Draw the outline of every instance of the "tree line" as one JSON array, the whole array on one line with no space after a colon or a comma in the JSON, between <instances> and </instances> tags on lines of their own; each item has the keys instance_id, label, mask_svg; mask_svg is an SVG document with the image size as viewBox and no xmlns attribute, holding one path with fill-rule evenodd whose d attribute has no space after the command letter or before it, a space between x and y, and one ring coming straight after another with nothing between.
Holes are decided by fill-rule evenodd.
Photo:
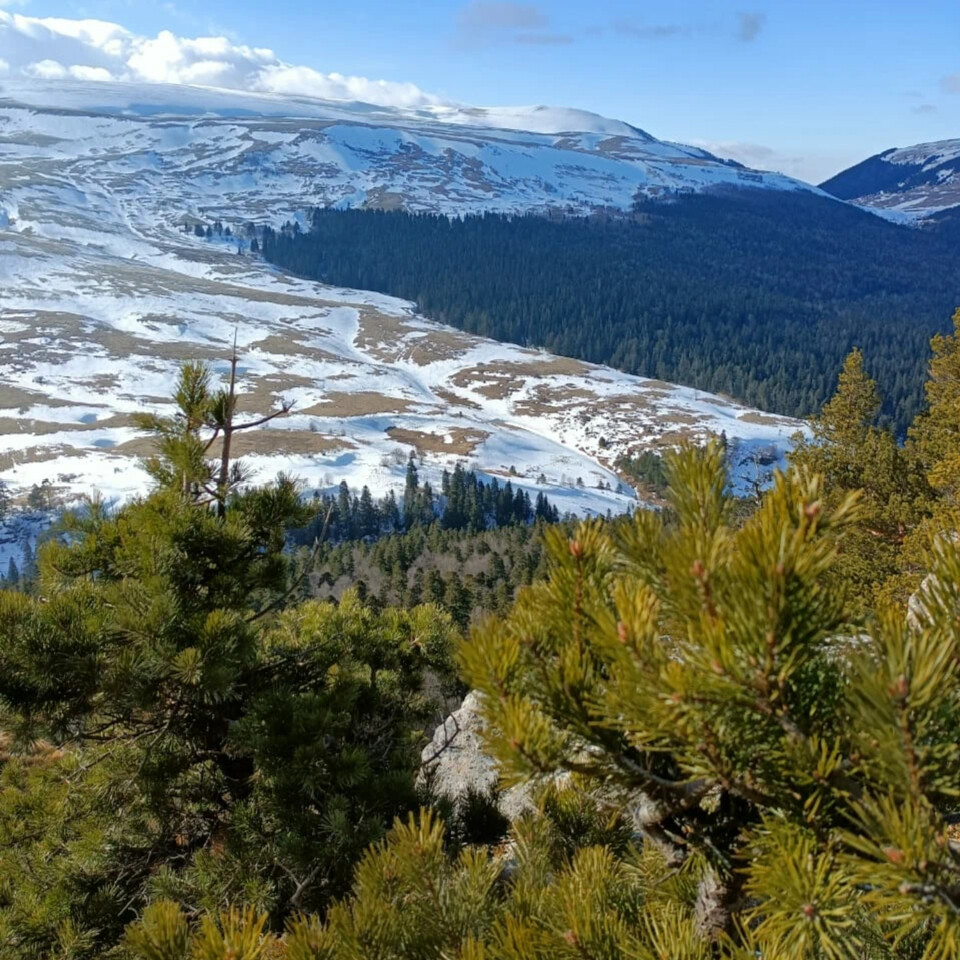
<instances>
[{"instance_id":1,"label":"tree line","mask_svg":"<svg viewBox=\"0 0 960 960\"><path fill-rule=\"evenodd\" d=\"M296 224L262 231L260 249L267 260L300 275L334 284L381 291L415 301L424 314L473 333L614 366L625 371L723 393L764 409L798 417L816 413L830 395L845 354L858 345L884 396L883 415L901 438L919 410L930 335L948 329L948 318L960 300L960 247L948 232L906 229L825 198L757 190L682 197L668 204L639 201L630 217L556 218L488 214L453 218L395 212L315 209L305 231Z\"/></svg>"}]
</instances>

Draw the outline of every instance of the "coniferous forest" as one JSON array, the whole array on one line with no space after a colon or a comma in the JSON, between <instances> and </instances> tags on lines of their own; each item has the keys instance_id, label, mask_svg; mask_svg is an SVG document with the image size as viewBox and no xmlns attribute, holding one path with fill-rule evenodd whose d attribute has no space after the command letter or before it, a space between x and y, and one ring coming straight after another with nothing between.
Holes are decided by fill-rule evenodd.
<instances>
[{"instance_id":1,"label":"coniferous forest","mask_svg":"<svg viewBox=\"0 0 960 960\"><path fill-rule=\"evenodd\" d=\"M846 353L858 346L884 397L883 416L901 437L920 408L930 335L948 328L950 315L960 300L960 245L946 229L912 230L827 199L759 190L685 197L670 203L638 202L630 217L558 218L492 215L449 218L404 213L316 209L307 229L265 230L261 249L267 260L307 277L345 286L381 291L413 300L427 316L478 334L613 366L624 371L723 393L766 410L799 417L816 413L829 397Z\"/></svg>"}]
</instances>

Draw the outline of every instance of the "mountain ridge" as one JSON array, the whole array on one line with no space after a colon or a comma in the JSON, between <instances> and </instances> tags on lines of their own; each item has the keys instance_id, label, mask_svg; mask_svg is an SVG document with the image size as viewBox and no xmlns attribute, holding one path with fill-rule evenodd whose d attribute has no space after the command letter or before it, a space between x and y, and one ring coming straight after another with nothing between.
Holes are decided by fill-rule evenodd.
<instances>
[{"instance_id":1,"label":"mountain ridge","mask_svg":"<svg viewBox=\"0 0 960 960\"><path fill-rule=\"evenodd\" d=\"M922 222L960 206L960 138L918 144L885 150L839 173L820 184L821 189L840 199L903 222Z\"/></svg>"},{"instance_id":2,"label":"mountain ridge","mask_svg":"<svg viewBox=\"0 0 960 960\"><path fill-rule=\"evenodd\" d=\"M27 128L37 135L71 142L82 160L94 151L101 157L139 155L155 165L157 174L184 177L202 171L217 178L272 178L266 189L277 199L282 191L287 214L316 205L380 207L456 215L467 212L523 212L559 209L585 214L601 208L629 209L638 195L660 197L719 188L757 188L818 193L817 188L777 173L752 170L696 147L659 140L639 128L583 111L560 108L474 108L434 105L404 108L177 85L16 80L0 83L0 133L13 134L28 114ZM214 151L217 143L230 145L214 171L189 155L189 150ZM63 136L68 117L95 119L93 137L74 130Z\"/></svg>"}]
</instances>

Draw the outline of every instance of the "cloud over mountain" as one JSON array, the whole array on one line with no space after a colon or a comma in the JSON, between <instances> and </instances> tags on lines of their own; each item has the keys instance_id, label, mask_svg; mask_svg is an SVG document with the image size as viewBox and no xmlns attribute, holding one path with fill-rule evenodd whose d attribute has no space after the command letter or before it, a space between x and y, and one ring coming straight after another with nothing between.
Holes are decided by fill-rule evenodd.
<instances>
[{"instance_id":1,"label":"cloud over mountain","mask_svg":"<svg viewBox=\"0 0 960 960\"><path fill-rule=\"evenodd\" d=\"M91 19L35 18L0 9L0 77L22 75L45 79L120 80L208 85L233 89L362 101L389 106L416 106L437 103L441 100L412 84L316 71L309 67L293 65L280 60L272 50L238 44L222 36L187 38L166 30L151 38L135 34L115 23Z\"/></svg>"}]
</instances>

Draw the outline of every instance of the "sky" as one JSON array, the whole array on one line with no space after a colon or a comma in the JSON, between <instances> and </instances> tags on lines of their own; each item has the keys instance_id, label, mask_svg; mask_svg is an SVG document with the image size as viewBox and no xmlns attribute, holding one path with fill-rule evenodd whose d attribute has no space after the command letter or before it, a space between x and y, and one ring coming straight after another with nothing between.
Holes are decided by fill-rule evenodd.
<instances>
[{"instance_id":1,"label":"sky","mask_svg":"<svg viewBox=\"0 0 960 960\"><path fill-rule=\"evenodd\" d=\"M886 148L960 136L960 0L737 0L549 0L528 3L509 0L353 0L335 3L317 0L0 0L0 79L23 74L63 78L164 80L359 99L402 105L446 101L486 106L541 104L578 107L630 122L661 138L700 145L753 166L778 170L815 182ZM84 18L107 22L98 26L76 24Z\"/></svg>"}]
</instances>

